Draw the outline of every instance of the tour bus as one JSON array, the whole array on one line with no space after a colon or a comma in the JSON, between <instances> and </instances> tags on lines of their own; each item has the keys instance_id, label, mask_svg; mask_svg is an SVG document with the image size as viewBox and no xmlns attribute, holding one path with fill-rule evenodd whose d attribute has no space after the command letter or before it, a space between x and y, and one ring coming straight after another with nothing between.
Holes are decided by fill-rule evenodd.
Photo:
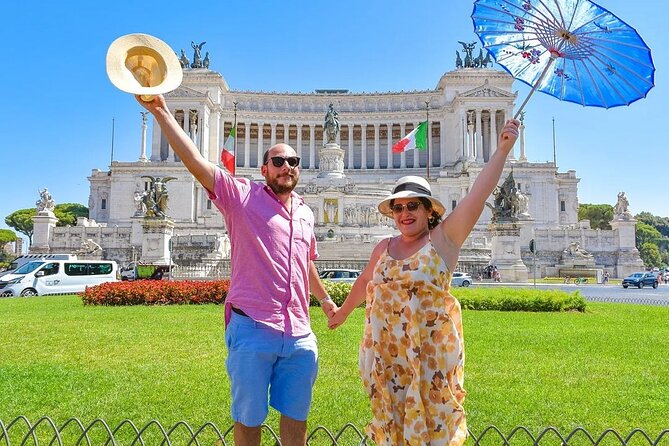
<instances>
[{"instance_id":1,"label":"tour bus","mask_svg":"<svg viewBox=\"0 0 669 446\"><path fill-rule=\"evenodd\" d=\"M30 296L56 294L71 294L83 291L89 286L97 285L106 282L117 281L117 262L109 260L37 260L25 264L16 270L0 279L0 296Z\"/></svg>"}]
</instances>

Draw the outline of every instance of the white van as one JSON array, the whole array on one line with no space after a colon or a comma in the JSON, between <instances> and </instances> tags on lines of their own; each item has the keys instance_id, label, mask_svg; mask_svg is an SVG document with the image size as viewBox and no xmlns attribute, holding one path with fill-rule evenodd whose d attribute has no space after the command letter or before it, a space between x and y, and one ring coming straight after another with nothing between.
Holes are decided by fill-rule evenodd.
<instances>
[{"instance_id":1,"label":"white van","mask_svg":"<svg viewBox=\"0 0 669 446\"><path fill-rule=\"evenodd\" d=\"M3 277L14 272L17 269L29 262L43 260L41 261L56 260L77 260L77 254L27 254L25 255L21 255L14 259L9 266L6 271L0 272L0 277Z\"/></svg>"},{"instance_id":2,"label":"white van","mask_svg":"<svg viewBox=\"0 0 669 446\"><path fill-rule=\"evenodd\" d=\"M115 261L80 260L61 260L41 261L33 261L23 265L12 273L0 279L0 296L30 296L56 294L71 294L84 291L86 287L100 284L106 282L117 281L117 265Z\"/></svg>"}]
</instances>

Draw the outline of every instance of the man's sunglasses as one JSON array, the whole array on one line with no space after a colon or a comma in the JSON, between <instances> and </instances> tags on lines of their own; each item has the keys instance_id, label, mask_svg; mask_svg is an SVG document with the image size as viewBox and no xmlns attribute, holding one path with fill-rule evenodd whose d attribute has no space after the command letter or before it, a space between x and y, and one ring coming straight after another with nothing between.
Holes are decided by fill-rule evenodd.
<instances>
[{"instance_id":1,"label":"man's sunglasses","mask_svg":"<svg viewBox=\"0 0 669 446\"><path fill-rule=\"evenodd\" d=\"M419 201L412 201L405 204L401 204L397 203L392 206L391 208L393 213L396 214L401 214L403 211L405 207L410 212L415 212L419 207L422 203Z\"/></svg>"},{"instance_id":2,"label":"man's sunglasses","mask_svg":"<svg viewBox=\"0 0 669 446\"><path fill-rule=\"evenodd\" d=\"M300 157L294 156L288 157L276 156L272 156L267 162L271 161L274 167L282 167L286 161L288 163L289 167L293 168L299 165Z\"/></svg>"}]
</instances>

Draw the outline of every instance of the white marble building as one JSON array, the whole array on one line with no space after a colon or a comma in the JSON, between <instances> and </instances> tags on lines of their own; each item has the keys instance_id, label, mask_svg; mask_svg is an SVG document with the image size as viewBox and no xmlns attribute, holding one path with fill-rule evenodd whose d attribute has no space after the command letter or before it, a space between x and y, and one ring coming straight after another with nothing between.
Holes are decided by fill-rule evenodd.
<instances>
[{"instance_id":1,"label":"white marble building","mask_svg":"<svg viewBox=\"0 0 669 446\"><path fill-rule=\"evenodd\" d=\"M169 107L204 156L217 163L224 140L237 120L236 174L261 180L259 162L265 149L280 141L293 146L303 161L299 189L315 213L321 258L336 261L366 261L376 241L395 232L391 221L377 213L376 204L389 192L397 178L409 174L428 176L434 194L451 210L465 195L496 147L497 136L505 120L511 117L516 95L512 89L513 79L504 72L486 68L461 68L444 74L432 90L364 93L324 90L307 93L244 91L231 90L221 73L202 68L184 70L183 85L166 96ZM124 262L139 254L142 246L141 214L136 197L149 186L151 177L176 177L169 184L169 218L174 222L173 257L178 260L199 259L215 248L224 256L225 227L221 215L208 199L206 193L182 165L154 122L147 151L148 125L145 121L138 159L112 163L110 171L93 170L90 178L90 219L84 228L54 228L51 251L74 250L80 241L78 237L92 238L108 251L106 255ZM597 266L619 275L637 267L638 260L619 262L618 251L634 250L627 239L622 240L617 231L594 231L577 221L579 180L575 171L558 172L553 162L531 162L531 148L525 148L523 127L520 138L506 165L505 176L512 170L518 187L529 199L521 237L523 259L528 258L527 240L537 238L544 255L538 263L542 273L555 265L570 240L575 239L595 256ZM475 270L491 260L490 209L486 209L461 253L461 268ZM336 141L344 153L342 174L333 175L324 154L323 121L329 104L333 104L342 127ZM428 150L393 154L390 147L429 115Z\"/></svg>"}]
</instances>

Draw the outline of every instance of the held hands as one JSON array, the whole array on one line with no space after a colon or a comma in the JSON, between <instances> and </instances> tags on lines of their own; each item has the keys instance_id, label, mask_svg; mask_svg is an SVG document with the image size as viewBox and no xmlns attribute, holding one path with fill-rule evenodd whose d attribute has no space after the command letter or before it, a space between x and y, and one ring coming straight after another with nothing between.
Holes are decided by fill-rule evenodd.
<instances>
[{"instance_id":1,"label":"held hands","mask_svg":"<svg viewBox=\"0 0 669 446\"><path fill-rule=\"evenodd\" d=\"M329 316L328 324L328 328L331 329L335 329L337 328L344 323L347 317L344 312L340 309L336 309L333 313L332 316Z\"/></svg>"},{"instance_id":2,"label":"held hands","mask_svg":"<svg viewBox=\"0 0 669 446\"><path fill-rule=\"evenodd\" d=\"M326 299L321 303L321 307L323 311L328 318L329 321L338 310L338 308L336 304L330 299Z\"/></svg>"}]
</instances>

